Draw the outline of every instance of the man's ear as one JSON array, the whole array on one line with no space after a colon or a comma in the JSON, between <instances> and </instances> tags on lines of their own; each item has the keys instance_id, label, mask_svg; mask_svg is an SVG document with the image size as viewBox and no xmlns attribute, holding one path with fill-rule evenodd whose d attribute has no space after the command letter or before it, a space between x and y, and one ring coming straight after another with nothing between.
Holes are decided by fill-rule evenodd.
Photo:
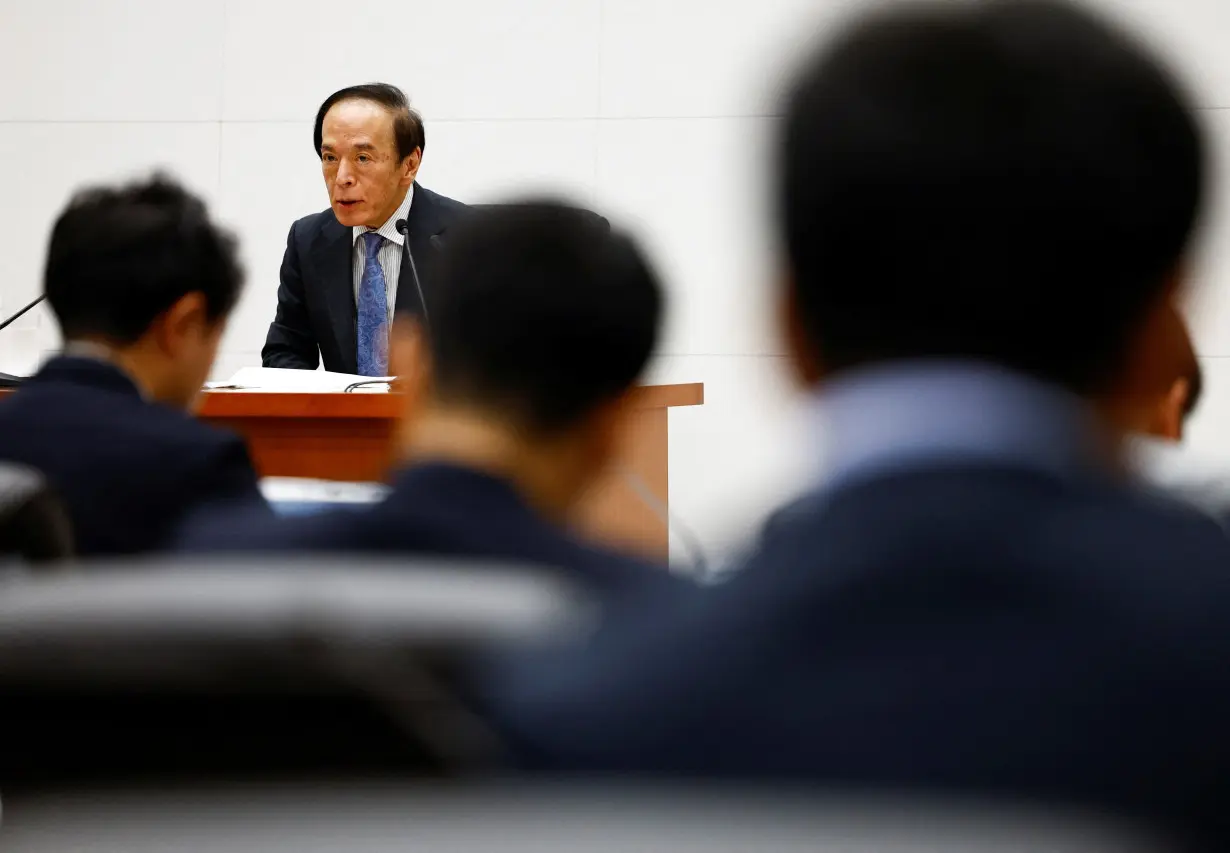
<instances>
[{"instance_id":1,"label":"man's ear","mask_svg":"<svg viewBox=\"0 0 1230 853\"><path fill-rule=\"evenodd\" d=\"M636 412L637 388L632 388L621 395L597 406L587 417L590 450L598 467L603 467L623 455L626 443L630 440L630 433Z\"/></svg>"},{"instance_id":2,"label":"man's ear","mask_svg":"<svg viewBox=\"0 0 1230 853\"><path fill-rule=\"evenodd\" d=\"M429 393L431 369L429 349L424 326L416 320L401 315L395 321L390 333L389 370L395 379L390 390L403 396L399 420L395 430L394 451L396 458L404 458L412 442L415 425L425 405Z\"/></svg>"},{"instance_id":3,"label":"man's ear","mask_svg":"<svg viewBox=\"0 0 1230 853\"><path fill-rule=\"evenodd\" d=\"M402 166L403 170L400 183L404 187L409 187L415 181L422 162L422 148L416 148L414 152L402 161Z\"/></svg>"},{"instance_id":4,"label":"man's ear","mask_svg":"<svg viewBox=\"0 0 1230 853\"><path fill-rule=\"evenodd\" d=\"M164 354L173 358L178 356L182 351L182 343L192 335L209 325L205 296L199 292L191 292L182 297L174 303L156 319L152 327L155 343Z\"/></svg>"},{"instance_id":5,"label":"man's ear","mask_svg":"<svg viewBox=\"0 0 1230 853\"><path fill-rule=\"evenodd\" d=\"M779 291L777 306L777 318L778 332L785 347L787 356L796 379L807 387L815 385L819 382L823 374L816 346L812 341L806 327L798 301L797 292L793 282L788 274Z\"/></svg>"},{"instance_id":6,"label":"man's ear","mask_svg":"<svg viewBox=\"0 0 1230 853\"><path fill-rule=\"evenodd\" d=\"M1173 384L1159 405L1154 431L1155 436L1179 443L1183 437L1185 415L1190 388L1187 378L1179 378Z\"/></svg>"},{"instance_id":7,"label":"man's ear","mask_svg":"<svg viewBox=\"0 0 1230 853\"><path fill-rule=\"evenodd\" d=\"M396 318L389 337L389 373L397 379L397 390L406 393L420 387L426 380L430 370L430 350L428 345L426 329L420 320L402 315Z\"/></svg>"}]
</instances>

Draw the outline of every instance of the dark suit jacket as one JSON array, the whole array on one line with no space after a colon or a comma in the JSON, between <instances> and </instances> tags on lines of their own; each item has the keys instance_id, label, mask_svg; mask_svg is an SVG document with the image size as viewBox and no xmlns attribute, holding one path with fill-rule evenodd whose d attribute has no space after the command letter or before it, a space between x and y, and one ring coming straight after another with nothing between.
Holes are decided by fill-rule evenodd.
<instances>
[{"instance_id":1,"label":"dark suit jacket","mask_svg":"<svg viewBox=\"0 0 1230 853\"><path fill-rule=\"evenodd\" d=\"M441 462L410 466L397 477L388 496L381 503L366 507L284 519L275 524L219 515L187 532L181 544L185 551L256 551L413 554L496 559L562 569L594 591L619 590L643 582L650 585L676 583L666 569L582 542L534 512L507 481L473 470Z\"/></svg>"},{"instance_id":2,"label":"dark suit jacket","mask_svg":"<svg viewBox=\"0 0 1230 853\"><path fill-rule=\"evenodd\" d=\"M157 549L169 543L177 525L193 512L215 504L242 502L268 514L244 442L238 437L202 424L186 413L143 400L134 384L115 367L89 358L61 357L53 359L11 396L0 402L0 458L40 469L68 506L79 555L131 554Z\"/></svg>"},{"instance_id":3,"label":"dark suit jacket","mask_svg":"<svg viewBox=\"0 0 1230 853\"><path fill-rule=\"evenodd\" d=\"M1230 545L1217 525L1184 508L1098 482L1072 482L1028 469L974 464L884 475L799 502L772 521L745 572L722 585L607 627L586 649L556 656L544 655L487 686L493 714L518 743L525 764L555 770L803 781L887 792L966 793L1101 807L1230 837Z\"/></svg>"},{"instance_id":4,"label":"dark suit jacket","mask_svg":"<svg viewBox=\"0 0 1230 853\"><path fill-rule=\"evenodd\" d=\"M316 369L323 356L325 370L351 374L357 373L357 336L352 254L353 249L352 228L340 225L331 209L297 220L291 227L281 269L277 313L271 324L262 353L263 366L275 368ZM407 223L407 238L399 275L395 310L422 315L422 307L406 253L412 253L423 289L427 291L433 240L466 211L466 205L416 185Z\"/></svg>"}]
</instances>

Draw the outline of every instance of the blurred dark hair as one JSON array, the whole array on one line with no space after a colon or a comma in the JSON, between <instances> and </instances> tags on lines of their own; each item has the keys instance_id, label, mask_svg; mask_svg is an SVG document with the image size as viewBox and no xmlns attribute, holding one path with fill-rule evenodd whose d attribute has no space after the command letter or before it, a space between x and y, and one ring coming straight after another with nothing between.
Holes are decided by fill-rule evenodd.
<instances>
[{"instance_id":1,"label":"blurred dark hair","mask_svg":"<svg viewBox=\"0 0 1230 853\"><path fill-rule=\"evenodd\" d=\"M599 405L620 396L634 384L654 350L665 302L659 281L635 243L592 212L553 201L529 201L525 203L479 207L447 232L427 293L434 386L442 401L492 407L528 429L550 434L573 426Z\"/></svg>"},{"instance_id":2,"label":"blurred dark hair","mask_svg":"<svg viewBox=\"0 0 1230 853\"><path fill-rule=\"evenodd\" d=\"M1144 48L1087 12L1057 0L957 0L892 7L863 17L805 64L786 100L777 182L781 217L801 320L826 371L904 358L950 357L990 361L1085 393L1106 389L1122 366L1129 340L1167 284L1194 229L1202 193L1204 147L1194 114L1174 82Z\"/></svg>"},{"instance_id":3,"label":"blurred dark hair","mask_svg":"<svg viewBox=\"0 0 1230 853\"><path fill-rule=\"evenodd\" d=\"M409 100L402 90L390 84L382 83L370 83L344 88L330 95L322 104L317 113L314 126L314 145L317 156L321 155L323 132L323 121L331 108L342 101L361 100L375 103L387 109L393 117L393 127L399 159L403 160L416 150L425 151L425 128L420 114L410 106Z\"/></svg>"},{"instance_id":4,"label":"blurred dark hair","mask_svg":"<svg viewBox=\"0 0 1230 853\"><path fill-rule=\"evenodd\" d=\"M97 336L128 345L143 336L155 319L188 293L199 292L204 296L208 316L213 322L228 316L239 298L244 278L234 237L211 222L204 202L164 174L118 187L95 187L78 192L57 220L52 231L44 278L46 296L66 339Z\"/></svg>"}]
</instances>

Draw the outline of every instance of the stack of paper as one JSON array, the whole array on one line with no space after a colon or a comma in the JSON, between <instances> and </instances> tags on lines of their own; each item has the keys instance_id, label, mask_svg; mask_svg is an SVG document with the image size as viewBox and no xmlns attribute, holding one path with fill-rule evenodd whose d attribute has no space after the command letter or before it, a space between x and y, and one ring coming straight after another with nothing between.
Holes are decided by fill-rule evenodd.
<instances>
[{"instance_id":1,"label":"stack of paper","mask_svg":"<svg viewBox=\"0 0 1230 853\"><path fill-rule=\"evenodd\" d=\"M260 480L260 487L265 499L272 503L318 503L363 505L378 502L388 493L388 487L378 483L327 481L307 478L265 477Z\"/></svg>"},{"instance_id":2,"label":"stack of paper","mask_svg":"<svg viewBox=\"0 0 1230 853\"><path fill-rule=\"evenodd\" d=\"M354 391L387 392L393 377L370 377L321 371L250 367L239 370L229 381L207 383L205 387L210 390L243 390L269 392L317 393L340 393L360 383L366 383Z\"/></svg>"}]
</instances>

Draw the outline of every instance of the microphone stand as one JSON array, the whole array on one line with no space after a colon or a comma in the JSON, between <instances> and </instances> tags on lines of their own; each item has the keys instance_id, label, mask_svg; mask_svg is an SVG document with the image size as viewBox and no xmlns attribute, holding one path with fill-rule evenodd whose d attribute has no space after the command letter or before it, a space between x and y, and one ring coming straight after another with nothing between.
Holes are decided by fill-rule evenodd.
<instances>
[{"instance_id":1,"label":"microphone stand","mask_svg":"<svg viewBox=\"0 0 1230 853\"><path fill-rule=\"evenodd\" d=\"M45 298L45 294L39 296L15 313L0 323L0 330L4 329L42 302ZM24 381L24 377L13 376L9 374L0 372L0 389L5 388L14 388L19 386Z\"/></svg>"}]
</instances>

